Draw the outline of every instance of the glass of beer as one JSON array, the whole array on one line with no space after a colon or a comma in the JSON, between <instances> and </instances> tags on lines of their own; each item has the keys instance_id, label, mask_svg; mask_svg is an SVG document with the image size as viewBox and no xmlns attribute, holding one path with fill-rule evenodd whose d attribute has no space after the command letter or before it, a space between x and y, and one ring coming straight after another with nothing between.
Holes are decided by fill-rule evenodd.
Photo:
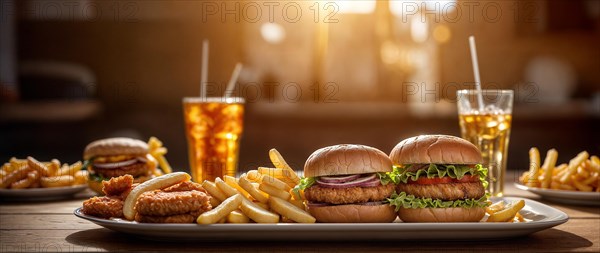
<instances>
[{"instance_id":1,"label":"glass of beer","mask_svg":"<svg viewBox=\"0 0 600 253\"><path fill-rule=\"evenodd\" d=\"M223 177L224 175L235 176L237 171L240 140L243 128L244 99L239 97L223 98L210 98L188 97L183 99L185 128L188 145L188 153L190 164L190 169L193 181L200 183L204 180L214 181L216 177Z\"/></svg>"},{"instance_id":2,"label":"glass of beer","mask_svg":"<svg viewBox=\"0 0 600 253\"><path fill-rule=\"evenodd\" d=\"M489 185L487 191L493 196L503 196L510 131L512 118L513 94L513 90L484 90L480 91L474 90L459 90L457 93L457 102L461 132L463 138L476 145L482 153L483 159L483 166L488 168L488 179Z\"/></svg>"}]
</instances>

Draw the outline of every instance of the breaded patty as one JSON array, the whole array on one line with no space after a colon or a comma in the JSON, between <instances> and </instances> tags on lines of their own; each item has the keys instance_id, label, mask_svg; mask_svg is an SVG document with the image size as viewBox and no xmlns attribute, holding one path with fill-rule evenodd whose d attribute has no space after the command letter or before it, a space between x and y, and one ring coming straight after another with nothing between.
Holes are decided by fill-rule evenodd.
<instances>
[{"instance_id":1,"label":"breaded patty","mask_svg":"<svg viewBox=\"0 0 600 253\"><path fill-rule=\"evenodd\" d=\"M146 163L139 162L127 166L121 167L114 169L105 169L93 167L94 172L106 178L116 177L128 174L136 177L144 175L149 175L150 171Z\"/></svg>"},{"instance_id":2,"label":"breaded patty","mask_svg":"<svg viewBox=\"0 0 600 253\"><path fill-rule=\"evenodd\" d=\"M102 191L108 196L118 196L125 195L126 198L126 196L131 190L134 181L133 176L129 175L123 175L125 176L114 177L112 178L108 181L102 181L103 188Z\"/></svg>"},{"instance_id":3,"label":"breaded patty","mask_svg":"<svg viewBox=\"0 0 600 253\"><path fill-rule=\"evenodd\" d=\"M161 191L166 192L175 192L190 191L194 190L206 193L205 189L199 184L194 182L189 181L185 181L180 183L179 183L166 188Z\"/></svg>"},{"instance_id":4,"label":"breaded patty","mask_svg":"<svg viewBox=\"0 0 600 253\"><path fill-rule=\"evenodd\" d=\"M87 215L103 218L107 219L112 217L117 218L123 218L123 200L119 197L102 196L104 197L93 197L83 202L83 207L82 211Z\"/></svg>"},{"instance_id":5,"label":"breaded patty","mask_svg":"<svg viewBox=\"0 0 600 253\"><path fill-rule=\"evenodd\" d=\"M410 195L413 195L420 198L428 198L446 200L454 200L475 198L476 199L480 198L485 195L485 190L481 182L470 182L468 183L455 183L433 184L401 184L397 185L398 192L405 192Z\"/></svg>"},{"instance_id":6,"label":"breaded patty","mask_svg":"<svg viewBox=\"0 0 600 253\"><path fill-rule=\"evenodd\" d=\"M318 202L336 204L343 204L360 203L377 201L381 201L392 195L394 191L394 184L389 184L385 185L381 185L374 187L361 187L343 188L339 189L335 188L327 188L315 185L305 190L305 196L308 201L313 202Z\"/></svg>"},{"instance_id":7,"label":"breaded patty","mask_svg":"<svg viewBox=\"0 0 600 253\"><path fill-rule=\"evenodd\" d=\"M210 198L208 195L203 192L194 190L181 192L165 192L158 190L143 193L137 200L135 207L136 212L141 215L154 216L166 216L184 214L192 212L202 212L210 210L212 207L209 202Z\"/></svg>"},{"instance_id":8,"label":"breaded patty","mask_svg":"<svg viewBox=\"0 0 600 253\"><path fill-rule=\"evenodd\" d=\"M135 219L137 222L150 223L195 223L197 218L201 213L199 212L193 212L191 213L174 215L166 216L154 216L142 215L138 213L136 214Z\"/></svg>"}]
</instances>

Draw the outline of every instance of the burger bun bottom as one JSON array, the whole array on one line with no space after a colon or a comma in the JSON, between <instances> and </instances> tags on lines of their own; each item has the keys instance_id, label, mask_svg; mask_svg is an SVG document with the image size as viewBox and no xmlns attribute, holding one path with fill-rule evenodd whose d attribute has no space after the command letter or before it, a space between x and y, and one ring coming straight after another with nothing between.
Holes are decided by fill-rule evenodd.
<instances>
[{"instance_id":1,"label":"burger bun bottom","mask_svg":"<svg viewBox=\"0 0 600 253\"><path fill-rule=\"evenodd\" d=\"M473 208L463 208L457 207L459 208L400 208L398 215L403 222L478 222L485 216L485 212L484 208L475 207Z\"/></svg>"},{"instance_id":2,"label":"burger bun bottom","mask_svg":"<svg viewBox=\"0 0 600 253\"><path fill-rule=\"evenodd\" d=\"M307 208L309 213L316 218L317 222L328 223L389 223L394 221L397 216L394 207L386 204L378 205L359 205L349 204L347 205L321 206L308 206Z\"/></svg>"}]
</instances>

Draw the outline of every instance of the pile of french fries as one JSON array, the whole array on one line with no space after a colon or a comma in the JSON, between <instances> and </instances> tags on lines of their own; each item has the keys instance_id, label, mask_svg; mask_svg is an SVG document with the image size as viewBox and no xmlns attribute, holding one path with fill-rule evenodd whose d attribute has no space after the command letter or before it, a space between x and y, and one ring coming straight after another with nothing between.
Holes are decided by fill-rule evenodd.
<instances>
[{"instance_id":1,"label":"pile of french fries","mask_svg":"<svg viewBox=\"0 0 600 253\"><path fill-rule=\"evenodd\" d=\"M486 222L525 222L524 218L519 212L525 205L524 199L513 203L508 203L508 204L504 201L500 201L491 205L486 208L486 212L489 216Z\"/></svg>"},{"instance_id":2,"label":"pile of french fries","mask_svg":"<svg viewBox=\"0 0 600 253\"><path fill-rule=\"evenodd\" d=\"M520 178L520 182L527 186L546 189L567 190L589 192L600 192L600 159L596 156L590 156L587 151L580 152L577 156L570 160L568 164L564 163L556 166L558 156L558 152L554 149L548 151L543 164L540 168L540 155L538 149L534 147L529 150L530 162L530 166L529 171L523 173Z\"/></svg>"},{"instance_id":3,"label":"pile of french fries","mask_svg":"<svg viewBox=\"0 0 600 253\"><path fill-rule=\"evenodd\" d=\"M152 157L156 159L161 170L155 169L153 172L154 176L162 176L160 175L171 173L172 169L165 156L167 154L168 150L158 138L151 136L148 142L149 153Z\"/></svg>"},{"instance_id":4,"label":"pile of french fries","mask_svg":"<svg viewBox=\"0 0 600 253\"><path fill-rule=\"evenodd\" d=\"M0 173L0 189L16 189L61 187L86 184L88 176L87 171L82 170L82 163L79 161L70 165L66 163L62 164L59 160L53 159L48 162L41 162L32 157L27 157L27 159L18 159L14 157L2 166Z\"/></svg>"},{"instance_id":5,"label":"pile of french fries","mask_svg":"<svg viewBox=\"0 0 600 253\"><path fill-rule=\"evenodd\" d=\"M205 181L201 184L212 197L213 209L197 217L197 223L202 224L227 223L247 223L251 221L258 223L294 222L301 223L315 223L315 218L308 213L302 200L302 193L296 194L292 189L301 179L285 161L277 150L273 149L268 153L275 168L262 167L257 170L252 170L236 178L229 176L218 178L213 182Z\"/></svg>"}]
</instances>

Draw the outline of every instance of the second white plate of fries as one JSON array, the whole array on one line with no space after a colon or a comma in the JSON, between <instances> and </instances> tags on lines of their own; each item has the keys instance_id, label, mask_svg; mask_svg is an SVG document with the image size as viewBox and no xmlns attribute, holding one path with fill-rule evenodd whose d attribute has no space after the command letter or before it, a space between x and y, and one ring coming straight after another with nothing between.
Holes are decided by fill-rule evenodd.
<instances>
[{"instance_id":1,"label":"second white plate of fries","mask_svg":"<svg viewBox=\"0 0 600 253\"><path fill-rule=\"evenodd\" d=\"M564 212L532 200L525 199L525 207L519 212L527 222L512 223L508 222L494 223L483 222L473 223L403 223L398 221L394 223L329 223L303 224L299 223L249 224L212 224L208 225L192 224L159 224L141 223L117 219L104 219L86 215L79 208L74 211L75 215L109 229L149 239L155 239L172 241L187 240L199 241L204 240L258 240L262 241L277 240L392 240L427 239L451 240L458 239L470 240L477 239L496 239L523 236L559 225L567 221L568 217ZM505 197L492 199L493 202L503 201L512 202L522 200L522 198Z\"/></svg>"},{"instance_id":2,"label":"second white plate of fries","mask_svg":"<svg viewBox=\"0 0 600 253\"><path fill-rule=\"evenodd\" d=\"M530 149L529 153L530 159L530 167L519 179L520 183L515 185L518 189L529 191L546 199L567 204L590 205L600 205L600 159L596 156L591 156L585 151L581 152L567 163L557 165L558 151L554 149L549 149L542 165L538 149L534 147Z\"/></svg>"},{"instance_id":3,"label":"second white plate of fries","mask_svg":"<svg viewBox=\"0 0 600 253\"><path fill-rule=\"evenodd\" d=\"M46 200L73 197L73 195L86 189L87 187L87 171L82 170L82 163L78 161L72 164L62 163L56 159L49 161L39 161L31 156L24 159L18 159L13 157L0 168L0 178L2 179L0 183L0 197L2 198L20 201Z\"/></svg>"},{"instance_id":4,"label":"second white plate of fries","mask_svg":"<svg viewBox=\"0 0 600 253\"><path fill-rule=\"evenodd\" d=\"M519 184L515 184L516 187L522 190L529 191L542 197L549 200L562 203L569 204L600 206L600 192L584 192L565 190L558 190L529 187L525 185Z\"/></svg>"}]
</instances>

